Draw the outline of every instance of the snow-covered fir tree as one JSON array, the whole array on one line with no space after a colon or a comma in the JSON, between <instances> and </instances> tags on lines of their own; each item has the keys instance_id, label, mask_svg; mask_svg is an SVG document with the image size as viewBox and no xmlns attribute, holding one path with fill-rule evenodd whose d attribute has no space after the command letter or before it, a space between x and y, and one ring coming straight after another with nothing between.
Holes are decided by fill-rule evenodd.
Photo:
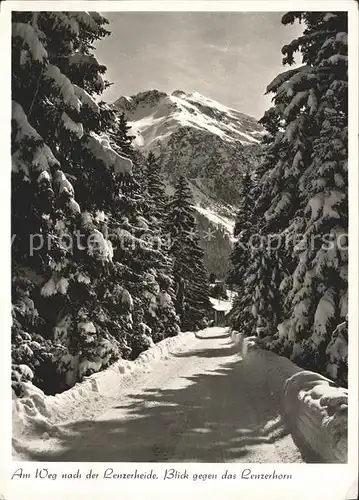
<instances>
[{"instance_id":1,"label":"snow-covered fir tree","mask_svg":"<svg viewBox=\"0 0 359 500\"><path fill-rule=\"evenodd\" d=\"M156 219L158 225L163 225L165 218L168 201L168 197L165 191L165 185L161 174L159 165L154 154L150 152L147 158L147 167L146 174L149 211L150 215Z\"/></svg>"},{"instance_id":2,"label":"snow-covered fir tree","mask_svg":"<svg viewBox=\"0 0 359 500\"><path fill-rule=\"evenodd\" d=\"M133 192L133 195L136 196L138 205L145 214L148 203L147 196L147 174L146 169L147 159L141 152L132 145L134 137L131 133L131 127L126 123L125 113L118 113L117 109L112 105L110 108L115 119L107 133L108 137L115 143L121 154L131 158L136 167L133 171L131 182L133 188L137 182L136 188Z\"/></svg>"},{"instance_id":3,"label":"snow-covered fir tree","mask_svg":"<svg viewBox=\"0 0 359 500\"><path fill-rule=\"evenodd\" d=\"M251 230L254 222L253 217L254 202L252 198L253 182L249 172L244 172L241 177L239 190L240 198L240 203L237 204L237 214L233 234L236 240L231 256L232 268L229 275L228 280L232 285L240 286L242 277L244 276L244 271L248 264L249 239L251 235Z\"/></svg>"},{"instance_id":4,"label":"snow-covered fir tree","mask_svg":"<svg viewBox=\"0 0 359 500\"><path fill-rule=\"evenodd\" d=\"M96 12L18 12L13 14L12 35L12 184L13 332L13 388L20 394L22 381L31 380L49 394L69 387L86 375L101 370L119 357L134 357L155 340L176 334L179 329L173 302L173 279L162 270L168 268L169 257L150 246L151 228L143 216L138 193L140 187L133 174L134 161L130 157L130 149L122 150L124 146L123 135L117 142L111 133L116 127L116 118L111 108L96 99L108 84L102 77L106 68L97 62L92 45L95 40L107 35L105 18Z\"/></svg>"},{"instance_id":5,"label":"snow-covered fir tree","mask_svg":"<svg viewBox=\"0 0 359 500\"><path fill-rule=\"evenodd\" d=\"M262 206L258 201L262 188L260 180L263 167L259 167L251 176L244 174L242 184L242 202L239 207L234 232L237 240L231 256L232 264L232 271L229 280L237 293L232 310L229 316L232 327L248 335L256 334L261 338L265 338L277 324L280 312L280 298L278 292L280 280L278 273L278 254L274 240L272 245L270 227L265 224L263 219ZM274 282L278 286L273 286Z\"/></svg>"},{"instance_id":6,"label":"snow-covered fir tree","mask_svg":"<svg viewBox=\"0 0 359 500\"><path fill-rule=\"evenodd\" d=\"M170 239L170 252L174 261L174 275L176 290L176 310L181 319L181 325L183 330L199 329L205 325L211 307L209 299L209 282L203 259L203 251L199 245L199 239L191 191L184 176L180 176L168 206L167 228Z\"/></svg>"},{"instance_id":7,"label":"snow-covered fir tree","mask_svg":"<svg viewBox=\"0 0 359 500\"><path fill-rule=\"evenodd\" d=\"M118 136L116 139L121 149L124 153L129 155L133 153L133 149L132 142L135 136L131 135L131 127L127 123L124 113L120 113L116 122L116 131Z\"/></svg>"},{"instance_id":8,"label":"snow-covered fir tree","mask_svg":"<svg viewBox=\"0 0 359 500\"><path fill-rule=\"evenodd\" d=\"M300 20L305 26L303 35L283 48L284 64L294 64L294 53L300 51L303 65L280 74L268 87L266 92L273 93L274 106L261 121L269 132L266 157L261 168L263 173L258 184L260 188L256 195L255 212L258 219L251 231L265 237L267 250L269 235L274 234L281 239L278 248L260 252L243 277L247 282L257 259L262 260L261 269L268 268L266 279L252 294L253 314L257 324L257 332L266 335L266 346L288 356L301 365L328 375L345 383L346 378L347 352L345 330L338 327L347 319L347 130L347 14L343 12L325 12L297 13L290 12L284 16L282 22L286 24ZM274 315L267 313L277 295L277 309ZM236 310L237 317L241 318L241 307ZM264 316L258 313L258 309L267 310Z\"/></svg>"},{"instance_id":9,"label":"snow-covered fir tree","mask_svg":"<svg viewBox=\"0 0 359 500\"><path fill-rule=\"evenodd\" d=\"M244 281L248 267L251 252L250 241L252 227L255 222L253 219L254 201L252 198L253 182L249 172L244 172L242 176L239 189L240 197L240 202L237 206L237 215L233 234L236 239L231 256L231 261L232 265L227 280L230 285L237 293L232 309L228 316L232 327L236 329L240 328L243 333L250 335L253 329L252 298L248 284Z\"/></svg>"}]
</instances>

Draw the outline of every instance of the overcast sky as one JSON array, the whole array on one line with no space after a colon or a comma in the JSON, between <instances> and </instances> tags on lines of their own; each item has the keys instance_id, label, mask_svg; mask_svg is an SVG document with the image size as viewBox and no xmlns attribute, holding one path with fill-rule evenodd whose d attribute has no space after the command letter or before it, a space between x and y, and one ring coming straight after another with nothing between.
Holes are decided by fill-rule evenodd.
<instances>
[{"instance_id":1,"label":"overcast sky","mask_svg":"<svg viewBox=\"0 0 359 500\"><path fill-rule=\"evenodd\" d=\"M110 22L108 29L113 33L98 43L96 53L100 62L108 67L107 79L115 83L102 95L106 101L112 102L122 95L132 95L144 90L155 89L167 92L179 89L189 92L196 90L202 94L257 118L261 117L270 104L270 99L264 95L266 86L279 72L283 71L281 47L301 32L299 25L284 26L280 23L282 13L202 12L113 12L104 14Z\"/></svg>"}]
</instances>

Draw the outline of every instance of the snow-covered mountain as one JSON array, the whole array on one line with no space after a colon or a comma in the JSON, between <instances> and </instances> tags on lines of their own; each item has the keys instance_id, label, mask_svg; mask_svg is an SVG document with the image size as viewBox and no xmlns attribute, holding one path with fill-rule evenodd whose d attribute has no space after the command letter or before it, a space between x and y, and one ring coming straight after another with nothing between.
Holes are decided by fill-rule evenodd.
<instances>
[{"instance_id":1,"label":"snow-covered mountain","mask_svg":"<svg viewBox=\"0 0 359 500\"><path fill-rule=\"evenodd\" d=\"M149 90L130 97L124 96L118 99L113 105L124 111L132 127L132 133L136 136L134 144L148 150L153 150L161 144L169 142L170 137L182 128L189 128L216 136L226 142L233 143L239 142L244 145L258 144L263 133L263 129L254 118L227 107L196 92L188 93L178 90L170 94L153 90Z\"/></svg>"},{"instance_id":2,"label":"snow-covered mountain","mask_svg":"<svg viewBox=\"0 0 359 500\"><path fill-rule=\"evenodd\" d=\"M253 169L258 161L261 139L264 133L262 126L253 118L234 109L225 106L196 92L186 93L178 89L170 94L156 90L150 90L131 96L122 96L114 103L114 107L125 115L131 128L130 132L135 137L133 144L145 154L151 151L158 157L167 180L169 193L179 174L185 175L191 186L198 214L208 269L224 276L227 271L227 261L230 250L240 181L241 172ZM210 238L204 238L209 230L214 232Z\"/></svg>"}]
</instances>

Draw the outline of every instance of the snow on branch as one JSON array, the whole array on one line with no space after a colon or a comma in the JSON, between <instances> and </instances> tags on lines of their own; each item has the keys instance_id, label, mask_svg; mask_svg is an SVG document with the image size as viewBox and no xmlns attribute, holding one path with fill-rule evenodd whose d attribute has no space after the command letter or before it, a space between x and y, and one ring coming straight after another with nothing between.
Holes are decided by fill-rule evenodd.
<instances>
[{"instance_id":1,"label":"snow on branch","mask_svg":"<svg viewBox=\"0 0 359 500\"><path fill-rule=\"evenodd\" d=\"M91 132L88 138L87 146L90 151L94 156L102 161L105 165L107 167L113 168L115 175L124 174L132 175L132 169L133 165L132 161L128 158L119 154L111 148L107 139L98 135L93 132Z\"/></svg>"},{"instance_id":2,"label":"snow on branch","mask_svg":"<svg viewBox=\"0 0 359 500\"><path fill-rule=\"evenodd\" d=\"M79 35L79 25L75 18L66 14L63 12L56 12L55 14L54 12L55 18L55 26L58 25L64 26L66 28L74 35Z\"/></svg>"},{"instance_id":3,"label":"snow on branch","mask_svg":"<svg viewBox=\"0 0 359 500\"><path fill-rule=\"evenodd\" d=\"M64 27L73 35L78 36L80 33L81 28L89 29L97 33L99 29L102 24L107 24L107 20L97 12L73 12L59 12L53 13L55 17L55 23Z\"/></svg>"},{"instance_id":4,"label":"snow on branch","mask_svg":"<svg viewBox=\"0 0 359 500\"><path fill-rule=\"evenodd\" d=\"M332 338L326 349L326 353L329 357L329 362L327 368L332 377L337 377L338 367L338 363L347 363L348 353L348 325L346 321L337 326L335 330L332 335ZM345 298L347 302L347 295Z\"/></svg>"},{"instance_id":5,"label":"snow on branch","mask_svg":"<svg viewBox=\"0 0 359 500\"><path fill-rule=\"evenodd\" d=\"M73 89L74 87L75 94L80 100L83 105L87 105L91 110L97 114L99 114L100 110L99 106L96 102L91 96L90 94L80 87L75 84L73 84Z\"/></svg>"},{"instance_id":6,"label":"snow on branch","mask_svg":"<svg viewBox=\"0 0 359 500\"><path fill-rule=\"evenodd\" d=\"M335 315L336 310L335 303L335 295L334 290L330 288L324 294L321 298L319 302L315 313L314 324L314 331L312 335L312 340L318 347L324 339L330 322Z\"/></svg>"},{"instance_id":7,"label":"snow on branch","mask_svg":"<svg viewBox=\"0 0 359 500\"><path fill-rule=\"evenodd\" d=\"M335 40L340 43L346 46L348 45L348 34L345 32L338 32L336 35L336 36Z\"/></svg>"},{"instance_id":8,"label":"snow on branch","mask_svg":"<svg viewBox=\"0 0 359 500\"><path fill-rule=\"evenodd\" d=\"M337 17L337 14L335 13L329 12L327 13L326 13L323 19L324 22L328 22L329 20Z\"/></svg>"},{"instance_id":9,"label":"snow on branch","mask_svg":"<svg viewBox=\"0 0 359 500\"><path fill-rule=\"evenodd\" d=\"M345 200L345 194L341 191L332 189L325 193L319 193L310 199L307 206L306 211L311 210L311 217L313 220L317 219L322 210L322 218L329 218L340 219L340 210L338 210L338 206Z\"/></svg>"},{"instance_id":10,"label":"snow on branch","mask_svg":"<svg viewBox=\"0 0 359 500\"><path fill-rule=\"evenodd\" d=\"M297 92L293 98L290 103L285 109L283 114L285 117L289 117L289 116L292 112L292 111L301 106L301 105L304 101L307 102L307 100L309 92L308 90L305 91Z\"/></svg>"},{"instance_id":11,"label":"snow on branch","mask_svg":"<svg viewBox=\"0 0 359 500\"><path fill-rule=\"evenodd\" d=\"M77 123L72 120L67 114L67 113L63 112L61 116L61 119L65 128L70 131L74 133L77 137L81 139L83 135L83 126L81 123Z\"/></svg>"},{"instance_id":12,"label":"snow on branch","mask_svg":"<svg viewBox=\"0 0 359 500\"><path fill-rule=\"evenodd\" d=\"M339 209L338 211L338 207L346 198L346 194L342 191L336 190L332 189L334 190L330 190L324 200L323 213L323 217L331 218L340 219L341 214Z\"/></svg>"},{"instance_id":13,"label":"snow on branch","mask_svg":"<svg viewBox=\"0 0 359 500\"><path fill-rule=\"evenodd\" d=\"M335 54L331 56L328 59L329 64L334 65L338 64L339 62L343 62L347 63L348 61L348 56L346 55L339 54Z\"/></svg>"},{"instance_id":14,"label":"snow on branch","mask_svg":"<svg viewBox=\"0 0 359 500\"><path fill-rule=\"evenodd\" d=\"M37 179L37 181L39 184L43 183L50 184L51 186L52 178L52 177L50 173L46 170L43 170L39 175Z\"/></svg>"},{"instance_id":15,"label":"snow on branch","mask_svg":"<svg viewBox=\"0 0 359 500\"><path fill-rule=\"evenodd\" d=\"M57 170L55 173L54 178L55 185L57 186L59 194L65 193L66 194L71 197L74 196L74 189L72 185L68 180L65 175L61 170Z\"/></svg>"},{"instance_id":16,"label":"snow on branch","mask_svg":"<svg viewBox=\"0 0 359 500\"><path fill-rule=\"evenodd\" d=\"M35 140L42 141L42 137L38 133L30 124L27 119L27 117L21 105L13 100L12 103L12 118L16 123L17 128L17 132L15 138L15 142L19 142L26 138L30 138Z\"/></svg>"},{"instance_id":17,"label":"snow on branch","mask_svg":"<svg viewBox=\"0 0 359 500\"><path fill-rule=\"evenodd\" d=\"M267 86L266 90L266 94L273 92L277 92L283 84L292 85L298 81L298 78L300 81L301 76L298 77L297 75L300 75L304 73L308 73L314 69L308 65L304 65L298 68L291 69L281 73ZM297 76L297 80L293 77ZM291 81L291 84L287 83Z\"/></svg>"},{"instance_id":18,"label":"snow on branch","mask_svg":"<svg viewBox=\"0 0 359 500\"><path fill-rule=\"evenodd\" d=\"M98 257L102 260L108 261L112 261L113 255L113 249L112 244L110 240L106 240L101 232L96 229L93 229L89 241L88 247L88 251L89 255Z\"/></svg>"},{"instance_id":19,"label":"snow on branch","mask_svg":"<svg viewBox=\"0 0 359 500\"><path fill-rule=\"evenodd\" d=\"M43 139L27 120L27 117L21 105L15 101L12 101L12 119L16 124L16 128L15 143L19 144L19 148L12 156L13 170L17 172L21 170L28 174L29 162L25 163L21 157L21 149L20 145L24 142L25 139L32 139L35 144L39 143L34 152L31 164L38 170L42 171L47 170L52 166L59 166L60 164L53 154L51 150L47 145L43 143Z\"/></svg>"},{"instance_id":20,"label":"snow on branch","mask_svg":"<svg viewBox=\"0 0 359 500\"><path fill-rule=\"evenodd\" d=\"M97 16L93 16L88 12L69 12L69 18L74 19L85 27L96 32L97 32L99 28L99 24L97 21L99 21L99 17ZM93 18L96 17L96 20Z\"/></svg>"},{"instance_id":21,"label":"snow on branch","mask_svg":"<svg viewBox=\"0 0 359 500\"><path fill-rule=\"evenodd\" d=\"M284 82L285 82L293 75L299 70L297 69L290 69L276 76L274 80L267 86L266 90L266 94L268 94L272 92L276 92L280 85Z\"/></svg>"},{"instance_id":22,"label":"snow on branch","mask_svg":"<svg viewBox=\"0 0 359 500\"><path fill-rule=\"evenodd\" d=\"M105 84L103 79L100 73L97 73L96 77L95 78L94 83L98 92L103 91L105 88Z\"/></svg>"},{"instance_id":23,"label":"snow on branch","mask_svg":"<svg viewBox=\"0 0 359 500\"><path fill-rule=\"evenodd\" d=\"M47 52L40 41L38 36L34 27L29 24L25 23L20 23L12 23L12 37L18 37L22 39L24 43L28 46L33 60L36 61L43 62L48 56Z\"/></svg>"},{"instance_id":24,"label":"snow on branch","mask_svg":"<svg viewBox=\"0 0 359 500\"><path fill-rule=\"evenodd\" d=\"M108 22L106 18L104 17L99 13L95 11L89 11L88 13L93 19L96 23L100 25L101 24L108 24Z\"/></svg>"},{"instance_id":25,"label":"snow on branch","mask_svg":"<svg viewBox=\"0 0 359 500\"><path fill-rule=\"evenodd\" d=\"M58 294L59 293L65 295L67 292L67 288L68 290L69 283L67 279L63 277L59 278L53 276L44 284L40 292L42 296L47 297Z\"/></svg>"},{"instance_id":26,"label":"snow on branch","mask_svg":"<svg viewBox=\"0 0 359 500\"><path fill-rule=\"evenodd\" d=\"M62 95L64 103L80 112L81 103L79 99L76 95L73 85L69 79L64 75L61 72L58 67L51 64L48 64L45 70L45 77L53 81L58 88Z\"/></svg>"},{"instance_id":27,"label":"snow on branch","mask_svg":"<svg viewBox=\"0 0 359 500\"><path fill-rule=\"evenodd\" d=\"M123 304L131 310L133 309L133 303L134 305L133 299L131 295L127 289L123 288L122 289L120 294L121 296L121 300L122 304Z\"/></svg>"},{"instance_id":28,"label":"snow on branch","mask_svg":"<svg viewBox=\"0 0 359 500\"><path fill-rule=\"evenodd\" d=\"M318 103L317 97L316 97L314 89L310 89L309 92L307 103L307 105L309 108L310 115L312 115L317 111Z\"/></svg>"},{"instance_id":29,"label":"snow on branch","mask_svg":"<svg viewBox=\"0 0 359 500\"><path fill-rule=\"evenodd\" d=\"M265 214L265 219L268 221L275 219L280 216L283 212L291 203L291 197L290 193L284 191L281 195L280 199L278 199L277 203L272 206Z\"/></svg>"},{"instance_id":30,"label":"snow on branch","mask_svg":"<svg viewBox=\"0 0 359 500\"><path fill-rule=\"evenodd\" d=\"M128 230L122 228L118 228L114 231L113 238L116 239L121 240L125 243L130 245L131 244L133 248L142 245L142 248L145 248L145 244L146 244L145 240L138 238L130 233Z\"/></svg>"},{"instance_id":31,"label":"snow on branch","mask_svg":"<svg viewBox=\"0 0 359 500\"><path fill-rule=\"evenodd\" d=\"M72 197L68 200L67 205L67 206L72 213L76 214L80 214L81 212L80 206L79 205L73 197Z\"/></svg>"},{"instance_id":32,"label":"snow on branch","mask_svg":"<svg viewBox=\"0 0 359 500\"><path fill-rule=\"evenodd\" d=\"M60 164L58 160L54 156L50 148L47 144L43 144L40 148L39 146L34 153L32 163L37 169L41 171L46 170L51 166L59 166Z\"/></svg>"},{"instance_id":33,"label":"snow on branch","mask_svg":"<svg viewBox=\"0 0 359 500\"><path fill-rule=\"evenodd\" d=\"M97 91L104 90L105 86L104 81L99 71L104 68L99 63L95 56L92 54L86 54L79 52L77 52L68 57L68 61L69 65L75 65L79 67L82 66L93 66L98 69L98 71L94 79L94 83Z\"/></svg>"},{"instance_id":34,"label":"snow on branch","mask_svg":"<svg viewBox=\"0 0 359 500\"><path fill-rule=\"evenodd\" d=\"M23 174L25 174L24 180L25 180L30 183L30 174L28 162L25 161L22 157L21 151L17 150L12 156L11 160L12 164L12 172L16 173L23 172Z\"/></svg>"},{"instance_id":35,"label":"snow on branch","mask_svg":"<svg viewBox=\"0 0 359 500\"><path fill-rule=\"evenodd\" d=\"M68 59L68 63L71 65L87 65L91 66L92 65L99 66L99 64L96 58L93 54L86 54L79 52L75 52L75 53L69 56Z\"/></svg>"},{"instance_id":36,"label":"snow on branch","mask_svg":"<svg viewBox=\"0 0 359 500\"><path fill-rule=\"evenodd\" d=\"M304 119L303 115L299 115L296 119L290 122L286 127L285 132L283 137L283 141L285 141L289 143L293 141L295 136L298 134L303 127L304 123Z\"/></svg>"},{"instance_id":37,"label":"snow on branch","mask_svg":"<svg viewBox=\"0 0 359 500\"><path fill-rule=\"evenodd\" d=\"M71 212L75 214L80 214L81 210L79 205L74 198L74 189L72 185L65 175L61 170L57 170L54 175L54 184L56 185L58 194L61 195L65 194L67 197L66 205Z\"/></svg>"}]
</instances>

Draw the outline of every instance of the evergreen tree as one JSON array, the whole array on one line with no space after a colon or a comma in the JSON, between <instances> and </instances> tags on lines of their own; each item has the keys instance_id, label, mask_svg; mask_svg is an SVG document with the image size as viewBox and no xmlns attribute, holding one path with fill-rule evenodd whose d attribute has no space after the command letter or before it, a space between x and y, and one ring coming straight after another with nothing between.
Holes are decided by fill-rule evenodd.
<instances>
[{"instance_id":1,"label":"evergreen tree","mask_svg":"<svg viewBox=\"0 0 359 500\"><path fill-rule=\"evenodd\" d=\"M236 241L231 255L232 267L229 278L229 284L240 286L244 275L248 265L249 247L249 239L251 235L251 231L254 223L253 216L254 203L252 198L253 194L253 182L248 171L242 174L239 191L240 195L240 202L237 206L237 215L233 234L236 239Z\"/></svg>"},{"instance_id":2,"label":"evergreen tree","mask_svg":"<svg viewBox=\"0 0 359 500\"><path fill-rule=\"evenodd\" d=\"M251 248L251 239L254 222L253 217L254 203L252 197L253 182L249 173L245 172L242 176L239 190L240 194L240 203L237 207L237 212L236 221L233 234L236 239L231 256L232 267L229 274L228 279L229 284L236 292L236 297L233 305L228 317L233 328L242 332L247 335L252 335L254 323L252 312L252 300L251 289L248 282L245 278L248 273L248 265L250 264Z\"/></svg>"},{"instance_id":3,"label":"evergreen tree","mask_svg":"<svg viewBox=\"0 0 359 500\"><path fill-rule=\"evenodd\" d=\"M231 322L232 327L240 331L247 336L257 334L261 339L270 335L277 323L280 311L280 298L278 292L280 277L278 273L279 265L279 256L275 245L271 244L271 227L263 220L262 204L258 203L262 190L260 179L262 170L260 166L251 177L248 173L244 174L241 190L242 196L242 202L239 207L234 232L237 239L231 256L233 269L229 278L237 293L229 318Z\"/></svg>"},{"instance_id":4,"label":"evergreen tree","mask_svg":"<svg viewBox=\"0 0 359 500\"><path fill-rule=\"evenodd\" d=\"M168 198L165 192L165 186L160 172L160 168L157 162L154 154L150 152L147 159L147 196L148 210L151 217L154 217L154 222L159 225L163 223L165 218L168 201Z\"/></svg>"},{"instance_id":5,"label":"evergreen tree","mask_svg":"<svg viewBox=\"0 0 359 500\"><path fill-rule=\"evenodd\" d=\"M135 137L130 134L131 127L127 123L126 117L124 113L118 113L115 107L111 106L111 112L113 115L113 122L107 134L110 139L116 144L116 148L123 154L128 157L131 158L136 167L133 172L133 175L131 180L133 197L134 195L137 200L137 205L143 214L145 214L147 205L146 184L147 180L146 171L146 157L138 150L134 148L132 143ZM125 178L123 182L127 182Z\"/></svg>"},{"instance_id":6,"label":"evergreen tree","mask_svg":"<svg viewBox=\"0 0 359 500\"><path fill-rule=\"evenodd\" d=\"M135 137L130 134L131 127L127 123L127 121L124 113L117 113L115 108L111 107L111 112L113 115L114 120L112 126L109 130L108 134L111 139L115 142L124 155L131 157L133 156L134 150L132 143Z\"/></svg>"},{"instance_id":7,"label":"evergreen tree","mask_svg":"<svg viewBox=\"0 0 359 500\"><path fill-rule=\"evenodd\" d=\"M12 247L13 269L13 387L19 394L24 380L31 380L49 394L68 388L85 375L101 370L119 357L133 357L156 340L179 332L173 303L172 278L163 272L170 260L164 253L154 249L146 239L152 232L141 211L140 187L133 174L134 161L122 152L123 136L117 143L112 133L116 126L116 116L108 106L93 99L107 86L101 76L106 68L98 64L93 52L92 42L109 33L104 29L107 20L95 12L46 12L36 13L18 12L13 14L12 147L12 231L15 236Z\"/></svg>"},{"instance_id":8,"label":"evergreen tree","mask_svg":"<svg viewBox=\"0 0 359 500\"><path fill-rule=\"evenodd\" d=\"M170 252L174 261L174 276L176 288L176 309L181 319L181 325L183 330L198 329L203 327L211 307L209 299L209 286L207 274L203 262L203 251L200 247L191 192L185 179L182 175L178 181L168 207L168 221L167 225L170 238Z\"/></svg>"},{"instance_id":9,"label":"evergreen tree","mask_svg":"<svg viewBox=\"0 0 359 500\"><path fill-rule=\"evenodd\" d=\"M116 124L116 132L118 133L118 137L116 141L119 145L122 151L126 154L131 155L133 151L132 141L136 137L130 134L131 127L127 123L127 121L124 113L121 113L118 117Z\"/></svg>"},{"instance_id":10,"label":"evergreen tree","mask_svg":"<svg viewBox=\"0 0 359 500\"><path fill-rule=\"evenodd\" d=\"M280 86L293 90L292 100L283 111L287 120L286 131L293 132L301 139L290 168L300 172L298 184L301 201L301 207L293 220L297 224L296 217L301 219L299 225L305 236L301 244L293 248L294 271L288 285L287 306L290 312L289 318L279 326L280 336L292 344L292 358L301 364L337 379L337 368L328 359L328 348L337 326L345 320L347 313L347 230L348 226L347 201L348 112L347 107L347 12L322 13L288 13L283 19L283 23L290 23L299 18L304 20L306 28L302 37L294 41L283 49L285 56L284 62L294 63L293 52L301 50L305 67ZM342 348L339 365L346 364L346 353ZM299 107L305 119L295 117L293 111ZM301 124L309 121L307 129L301 129ZM279 103L281 91L280 87L276 92ZM300 77L300 84L295 85Z\"/></svg>"},{"instance_id":11,"label":"evergreen tree","mask_svg":"<svg viewBox=\"0 0 359 500\"><path fill-rule=\"evenodd\" d=\"M217 279L216 275L214 275L216 274L212 272L211 274L210 272L209 279L209 283L211 284L215 284Z\"/></svg>"},{"instance_id":12,"label":"evergreen tree","mask_svg":"<svg viewBox=\"0 0 359 500\"><path fill-rule=\"evenodd\" d=\"M303 66L283 72L268 86L267 91L273 93L274 107L261 119L268 131L267 148L255 201L256 222L252 231L265 237L268 249L268 237L274 233L280 240L279 248L257 254L245 275L245 280L255 275L253 266L264 275L252 296L253 315L258 327L266 329L266 346L288 356L301 365L336 378L345 379L343 368L346 364L345 335L339 334L337 326L345 320L347 312L347 250L346 245L347 221L347 12L325 13L321 12L307 13L290 12L283 17L284 25L299 20L305 23L303 35L283 48L284 64L294 64L294 52L301 51ZM241 307L236 314L241 318ZM271 306L277 302L276 310ZM263 311L258 315L258 307Z\"/></svg>"},{"instance_id":13,"label":"evergreen tree","mask_svg":"<svg viewBox=\"0 0 359 500\"><path fill-rule=\"evenodd\" d=\"M86 360L92 356L93 339L97 335L104 366L118 355L120 346L115 342L108 344L99 331L94 332L90 321L83 321L91 303L97 303L97 286L86 287L84 281L90 280L88 269L97 272L102 266L106 272L109 254L100 259L94 255L81 256L76 266L73 241L76 230L81 228L81 210L78 200L85 201L80 189L76 200L73 184L80 180L76 176L83 166L78 160L86 150L90 129L96 134L104 125L102 119L105 110L98 106L92 96L104 89L106 85L101 76L105 70L91 53L91 42L109 33L103 27L107 21L97 13L36 13L18 12L13 14L12 146L13 173L12 186L12 230L16 237L12 247L14 275L13 297L17 300L18 307L14 309L13 337L14 341L14 378L21 381L19 366L26 366L33 370L34 381L49 391L71 382L71 371L86 371ZM26 331L29 326L26 319L32 310L35 316L30 331ZM29 245L36 237L41 244L35 253ZM28 354L19 357L19 348ZM84 175L79 185L87 185ZM102 185L95 181L93 185L100 189ZM51 371L57 376L44 376ZM81 327L89 324L89 331ZM86 260L91 262L91 266L86 266ZM75 351L82 355L73 357ZM117 165L122 160L116 157Z\"/></svg>"}]
</instances>

